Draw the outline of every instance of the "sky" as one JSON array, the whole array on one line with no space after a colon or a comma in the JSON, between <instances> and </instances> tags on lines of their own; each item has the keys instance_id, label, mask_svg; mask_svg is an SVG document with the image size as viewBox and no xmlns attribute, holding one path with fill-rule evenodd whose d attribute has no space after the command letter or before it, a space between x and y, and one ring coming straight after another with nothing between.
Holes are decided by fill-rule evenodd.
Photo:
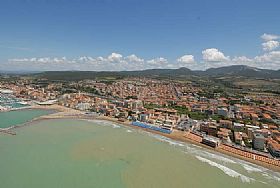
<instances>
[{"instance_id":1,"label":"sky","mask_svg":"<svg viewBox=\"0 0 280 188\"><path fill-rule=\"evenodd\" d=\"M0 0L0 70L19 71L72 70L139 70L155 68L174 68L185 67L195 70L204 70L208 68L235 65L243 65L276 70L280 69L280 0L164 0Z\"/></svg>"}]
</instances>

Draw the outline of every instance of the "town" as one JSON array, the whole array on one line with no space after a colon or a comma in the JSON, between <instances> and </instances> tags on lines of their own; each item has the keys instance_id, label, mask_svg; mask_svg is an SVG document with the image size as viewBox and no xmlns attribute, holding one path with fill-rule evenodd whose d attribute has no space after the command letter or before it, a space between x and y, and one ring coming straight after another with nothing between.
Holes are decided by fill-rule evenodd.
<instances>
[{"instance_id":1,"label":"town","mask_svg":"<svg viewBox=\"0 0 280 188\"><path fill-rule=\"evenodd\" d=\"M139 77L127 78L112 81L104 80L87 80L60 82L51 82L47 80L37 80L24 78L16 79L5 78L1 80L0 85L1 98L0 110L4 111L10 108L8 101L13 99L21 101L20 104L24 104L51 105L55 103L59 105L83 111L88 115L92 114L114 118L121 122L132 121L132 125L152 128L152 129L166 133L170 133L175 130L185 132L187 137L212 147L217 147L221 142L226 147L276 159L280 157L280 96L272 93L248 92L244 93L240 92L236 93L224 92L216 88L212 90L207 87L195 84L191 81L182 81L166 79L158 79Z\"/></svg>"}]
</instances>

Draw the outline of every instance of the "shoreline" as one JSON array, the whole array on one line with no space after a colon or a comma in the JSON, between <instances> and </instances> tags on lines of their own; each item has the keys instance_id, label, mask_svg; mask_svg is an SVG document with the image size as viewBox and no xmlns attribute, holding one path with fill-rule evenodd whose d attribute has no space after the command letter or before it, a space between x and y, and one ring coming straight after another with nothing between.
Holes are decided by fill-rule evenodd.
<instances>
[{"instance_id":1,"label":"shoreline","mask_svg":"<svg viewBox=\"0 0 280 188\"><path fill-rule=\"evenodd\" d=\"M238 155L228 151L222 149L218 147L217 148L213 148L204 144L198 142L188 138L185 136L186 132L182 132L175 130L170 134L160 133L162 132L154 131L149 129L145 129L140 127L133 126L126 122L119 122L118 120L108 117L102 117L98 118L95 118L99 120L104 120L109 121L133 128L142 130L148 132L166 137L176 141L178 141L186 143L190 143L204 148L213 151L224 154L231 157L239 159L258 165L275 171L280 172L280 166L277 166L273 165L263 162Z\"/></svg>"},{"instance_id":2,"label":"shoreline","mask_svg":"<svg viewBox=\"0 0 280 188\"><path fill-rule=\"evenodd\" d=\"M177 130L173 130L171 134L164 133L131 125L131 122L127 121L123 122L116 120L118 119L105 116L99 116L87 115L83 112L73 109L58 105L42 106L37 105L35 106L31 106L27 109L36 109L55 110L56 112L50 114L37 117L29 121L22 124L10 127L9 130L11 130L22 127L27 126L32 123L43 120L54 119L66 119L95 120L99 120L108 121L122 125L128 127L159 135L173 140L182 142L186 143L190 143L204 148L213 151L224 154L228 156L246 161L266 168L280 173L280 166L270 164L257 160L242 156L218 147L214 148L211 147L191 139L186 137L187 132L182 132Z\"/></svg>"}]
</instances>

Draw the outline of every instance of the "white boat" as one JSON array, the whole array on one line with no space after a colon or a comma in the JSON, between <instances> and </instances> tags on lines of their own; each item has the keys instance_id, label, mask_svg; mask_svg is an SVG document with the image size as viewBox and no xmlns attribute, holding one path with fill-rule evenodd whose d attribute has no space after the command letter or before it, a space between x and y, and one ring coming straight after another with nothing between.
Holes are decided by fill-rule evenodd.
<instances>
[{"instance_id":1,"label":"white boat","mask_svg":"<svg viewBox=\"0 0 280 188\"><path fill-rule=\"evenodd\" d=\"M27 105L28 103L24 101L21 101L17 103L24 105Z\"/></svg>"}]
</instances>

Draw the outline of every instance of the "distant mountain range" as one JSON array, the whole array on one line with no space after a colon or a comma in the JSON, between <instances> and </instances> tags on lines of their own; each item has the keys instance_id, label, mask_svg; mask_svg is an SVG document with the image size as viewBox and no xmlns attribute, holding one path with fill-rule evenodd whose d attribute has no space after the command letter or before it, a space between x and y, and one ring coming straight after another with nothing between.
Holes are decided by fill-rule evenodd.
<instances>
[{"instance_id":1,"label":"distant mountain range","mask_svg":"<svg viewBox=\"0 0 280 188\"><path fill-rule=\"evenodd\" d=\"M215 68L211 68L204 71L193 71L189 69L184 67L177 69L153 69L134 71L48 71L40 73L32 74L38 77L52 80L73 80L92 79L100 77L126 77L135 76L158 77L173 77L171 78L182 77L180 78L189 77L240 77L253 78L276 79L280 79L280 70L258 69L260 68L251 67L243 65L235 65L231 66Z\"/></svg>"}]
</instances>

